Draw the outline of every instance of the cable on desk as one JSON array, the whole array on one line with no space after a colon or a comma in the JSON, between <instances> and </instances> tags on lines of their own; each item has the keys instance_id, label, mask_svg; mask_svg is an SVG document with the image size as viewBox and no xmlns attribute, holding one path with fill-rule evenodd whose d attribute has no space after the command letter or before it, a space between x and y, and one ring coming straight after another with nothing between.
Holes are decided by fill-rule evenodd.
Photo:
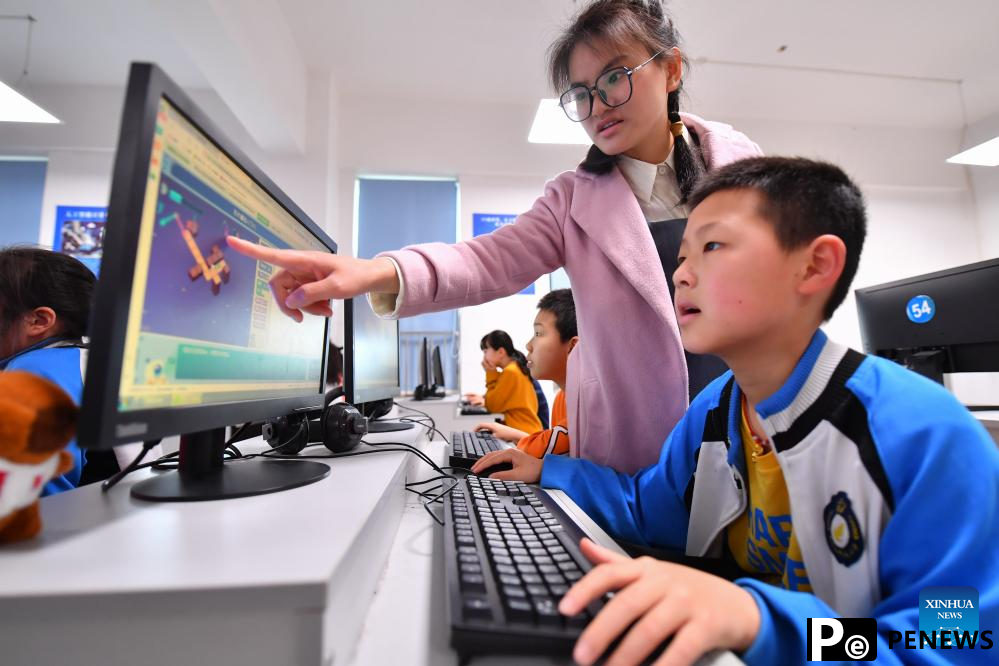
<instances>
[{"instance_id":1,"label":"cable on desk","mask_svg":"<svg viewBox=\"0 0 999 666\"><path fill-rule=\"evenodd\" d=\"M174 465L172 460L179 457L179 450L164 455L150 462L139 464L151 449L162 441L161 439L143 442L143 449L131 463L125 468L101 483L102 492L107 492L127 475L139 469L151 468L159 470L177 469L179 462ZM230 460L244 457L241 451L232 443L240 433L250 426L252 422L247 422L235 429L225 444L224 458ZM229 458L225 458L225 454L229 454Z\"/></svg>"},{"instance_id":2,"label":"cable on desk","mask_svg":"<svg viewBox=\"0 0 999 666\"><path fill-rule=\"evenodd\" d=\"M107 492L124 478L128 474L135 470L143 459L151 449L160 443L161 439L153 439L155 440L144 441L142 450L139 453L126 467L111 477L103 481L101 485L102 492Z\"/></svg>"}]
</instances>

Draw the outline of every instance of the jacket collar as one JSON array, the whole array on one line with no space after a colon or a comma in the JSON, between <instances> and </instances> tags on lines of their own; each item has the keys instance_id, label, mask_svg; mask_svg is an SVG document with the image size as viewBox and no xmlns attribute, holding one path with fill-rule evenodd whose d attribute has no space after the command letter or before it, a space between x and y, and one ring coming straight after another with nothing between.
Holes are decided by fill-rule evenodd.
<instances>
[{"instance_id":1,"label":"jacket collar","mask_svg":"<svg viewBox=\"0 0 999 666\"><path fill-rule=\"evenodd\" d=\"M65 347L85 347L83 340L76 338L70 338L56 337L43 340L8 357L0 360L0 371L4 370L15 359L30 352L42 349Z\"/></svg>"},{"instance_id":2,"label":"jacket collar","mask_svg":"<svg viewBox=\"0 0 999 666\"><path fill-rule=\"evenodd\" d=\"M757 405L756 410L766 434L770 438L789 429L798 418L814 403L827 387L834 372L848 350L845 346L830 341L823 331L816 330L807 348L780 389ZM730 441L741 445L740 422L741 390L736 382L733 388L728 408ZM730 458L737 452L741 453L741 446L730 448Z\"/></svg>"}]
</instances>

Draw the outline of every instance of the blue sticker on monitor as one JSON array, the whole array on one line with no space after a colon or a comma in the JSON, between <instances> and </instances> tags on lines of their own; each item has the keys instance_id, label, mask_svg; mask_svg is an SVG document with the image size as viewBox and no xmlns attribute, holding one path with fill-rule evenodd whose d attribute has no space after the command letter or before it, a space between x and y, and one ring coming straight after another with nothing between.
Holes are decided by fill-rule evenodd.
<instances>
[{"instance_id":1,"label":"blue sticker on monitor","mask_svg":"<svg viewBox=\"0 0 999 666\"><path fill-rule=\"evenodd\" d=\"M937 632L937 637L941 642L955 646L959 644L958 636L961 644L967 644L964 634L977 637L979 629L979 594L976 588L969 586L936 586L923 588L920 592L919 605L919 630L932 638L932 632Z\"/></svg>"},{"instance_id":2,"label":"blue sticker on monitor","mask_svg":"<svg viewBox=\"0 0 999 666\"><path fill-rule=\"evenodd\" d=\"M906 314L910 321L919 324L925 324L932 320L935 314L935 303L932 298L926 295L919 295L910 299L906 307Z\"/></svg>"}]
</instances>

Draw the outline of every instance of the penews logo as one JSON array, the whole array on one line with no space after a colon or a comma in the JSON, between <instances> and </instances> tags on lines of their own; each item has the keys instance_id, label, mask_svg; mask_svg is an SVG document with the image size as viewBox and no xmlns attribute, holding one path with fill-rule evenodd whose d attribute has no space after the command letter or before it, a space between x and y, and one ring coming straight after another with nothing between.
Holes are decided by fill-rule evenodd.
<instances>
[{"instance_id":1,"label":"penews logo","mask_svg":"<svg viewBox=\"0 0 999 666\"><path fill-rule=\"evenodd\" d=\"M807 647L808 661L874 661L877 657L877 621L872 618L807 618Z\"/></svg>"}]
</instances>

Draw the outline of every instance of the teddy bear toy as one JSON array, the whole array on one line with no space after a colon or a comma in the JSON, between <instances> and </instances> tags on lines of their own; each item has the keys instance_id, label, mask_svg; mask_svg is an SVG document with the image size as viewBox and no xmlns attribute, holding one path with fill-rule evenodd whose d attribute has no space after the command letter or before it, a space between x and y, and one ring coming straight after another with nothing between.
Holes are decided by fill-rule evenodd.
<instances>
[{"instance_id":1,"label":"teddy bear toy","mask_svg":"<svg viewBox=\"0 0 999 666\"><path fill-rule=\"evenodd\" d=\"M73 469L73 456L63 449L75 434L78 409L71 398L55 384L38 376L22 371L0 372L0 544L31 539L42 529L38 500L45 484L51 479Z\"/></svg>"}]
</instances>

